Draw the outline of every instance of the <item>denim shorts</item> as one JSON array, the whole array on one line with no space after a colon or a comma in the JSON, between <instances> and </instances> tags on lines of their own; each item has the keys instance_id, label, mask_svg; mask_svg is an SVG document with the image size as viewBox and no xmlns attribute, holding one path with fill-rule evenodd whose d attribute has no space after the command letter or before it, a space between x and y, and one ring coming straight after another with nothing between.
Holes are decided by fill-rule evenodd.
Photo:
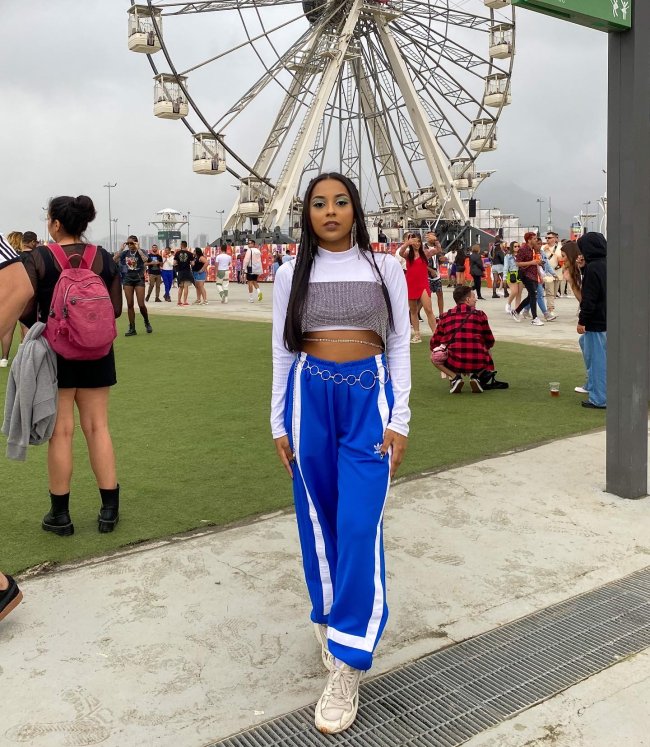
<instances>
[{"instance_id":1,"label":"denim shorts","mask_svg":"<svg viewBox=\"0 0 650 747\"><path fill-rule=\"evenodd\" d=\"M201 272L193 272L193 276L195 281L205 281L207 277L207 273L208 272L205 271Z\"/></svg>"}]
</instances>

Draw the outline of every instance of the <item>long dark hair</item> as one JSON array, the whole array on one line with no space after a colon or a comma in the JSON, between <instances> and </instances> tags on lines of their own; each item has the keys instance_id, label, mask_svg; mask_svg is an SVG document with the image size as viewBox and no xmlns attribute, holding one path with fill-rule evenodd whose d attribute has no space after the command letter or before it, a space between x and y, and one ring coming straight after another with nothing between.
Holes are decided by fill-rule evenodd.
<instances>
[{"instance_id":1,"label":"long dark hair","mask_svg":"<svg viewBox=\"0 0 650 747\"><path fill-rule=\"evenodd\" d=\"M370 241L360 197L356 185L347 177L337 172L328 172L317 175L307 186L303 202L302 219L302 232L296 258L284 330L284 345L289 351L298 352L302 347L303 339L302 320L309 289L309 282L315 258L318 254L318 238L314 231L310 216L310 202L313 191L317 184L327 179L337 180L346 187L352 202L354 218L353 231L360 254L374 267L375 273L381 285L388 312L390 328L394 330L393 314L388 290L370 245Z\"/></svg>"},{"instance_id":2,"label":"long dark hair","mask_svg":"<svg viewBox=\"0 0 650 747\"><path fill-rule=\"evenodd\" d=\"M420 245L418 250L418 254L426 263L427 258L423 248L423 240L421 234L418 232L409 232L405 238L418 238L420 241ZM407 256L407 262L412 263L415 259L415 250L413 246L409 246L409 250Z\"/></svg>"},{"instance_id":3,"label":"long dark hair","mask_svg":"<svg viewBox=\"0 0 650 747\"><path fill-rule=\"evenodd\" d=\"M582 285L582 277L580 269L577 265L577 258L580 254L580 251L577 242L571 241L567 241L562 244L561 249L566 258L566 262L572 282L574 288L580 289Z\"/></svg>"}]
</instances>

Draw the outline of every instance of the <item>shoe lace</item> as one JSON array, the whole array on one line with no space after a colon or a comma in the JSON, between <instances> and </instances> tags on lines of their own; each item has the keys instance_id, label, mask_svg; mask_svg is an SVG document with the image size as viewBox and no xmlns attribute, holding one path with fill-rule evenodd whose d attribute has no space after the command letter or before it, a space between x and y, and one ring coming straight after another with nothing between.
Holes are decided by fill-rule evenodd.
<instances>
[{"instance_id":1,"label":"shoe lace","mask_svg":"<svg viewBox=\"0 0 650 747\"><path fill-rule=\"evenodd\" d=\"M344 707L349 704L352 699L352 693L355 691L359 676L358 671L348 666L344 665L343 667L334 669L331 673L326 688L326 695L329 701L328 705L333 705L337 707Z\"/></svg>"}]
</instances>

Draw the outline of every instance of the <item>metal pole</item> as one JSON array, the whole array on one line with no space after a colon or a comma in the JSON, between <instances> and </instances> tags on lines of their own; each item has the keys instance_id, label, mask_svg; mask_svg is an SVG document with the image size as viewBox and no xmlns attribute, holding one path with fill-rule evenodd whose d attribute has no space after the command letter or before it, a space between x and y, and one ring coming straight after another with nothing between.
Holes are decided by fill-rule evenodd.
<instances>
[{"instance_id":1,"label":"metal pole","mask_svg":"<svg viewBox=\"0 0 650 747\"><path fill-rule=\"evenodd\" d=\"M650 85L650 3L640 0L634 4L633 28L629 31L609 34L609 55L608 200L612 208L608 212L608 280L607 443L606 490L624 498L639 498L648 494L648 402L650 391L648 371L650 360L650 309L646 272L630 272L630 267L643 268L647 263L647 240L650 233L650 180L646 177L650 171Z\"/></svg>"},{"instance_id":2,"label":"metal pole","mask_svg":"<svg viewBox=\"0 0 650 747\"><path fill-rule=\"evenodd\" d=\"M188 242L188 246L191 247L190 232L190 213L188 210L187 215L187 222Z\"/></svg>"},{"instance_id":3,"label":"metal pole","mask_svg":"<svg viewBox=\"0 0 650 747\"><path fill-rule=\"evenodd\" d=\"M111 205L111 189L117 186L117 183L111 184L110 182L102 186L108 189L108 197L109 219L109 252L114 253L113 243L112 236L112 228Z\"/></svg>"}]
</instances>

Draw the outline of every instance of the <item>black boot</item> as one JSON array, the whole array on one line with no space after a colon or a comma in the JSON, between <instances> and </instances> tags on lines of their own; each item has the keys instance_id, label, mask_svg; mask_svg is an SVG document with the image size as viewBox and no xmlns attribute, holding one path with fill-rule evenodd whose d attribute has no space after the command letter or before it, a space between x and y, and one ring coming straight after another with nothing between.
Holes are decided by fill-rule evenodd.
<instances>
[{"instance_id":1,"label":"black boot","mask_svg":"<svg viewBox=\"0 0 650 747\"><path fill-rule=\"evenodd\" d=\"M101 533L108 533L113 531L119 520L119 483L115 489L99 489L102 501L102 505L98 517L98 531Z\"/></svg>"},{"instance_id":2,"label":"black boot","mask_svg":"<svg viewBox=\"0 0 650 747\"><path fill-rule=\"evenodd\" d=\"M69 493L62 495L55 495L50 492L51 508L49 512L43 517L42 524L43 530L55 533L60 536L68 536L74 534L74 527L69 512Z\"/></svg>"},{"instance_id":3,"label":"black boot","mask_svg":"<svg viewBox=\"0 0 650 747\"><path fill-rule=\"evenodd\" d=\"M137 332L134 323L132 326L130 323L128 331L125 334L125 336L132 336L137 335Z\"/></svg>"}]
</instances>

